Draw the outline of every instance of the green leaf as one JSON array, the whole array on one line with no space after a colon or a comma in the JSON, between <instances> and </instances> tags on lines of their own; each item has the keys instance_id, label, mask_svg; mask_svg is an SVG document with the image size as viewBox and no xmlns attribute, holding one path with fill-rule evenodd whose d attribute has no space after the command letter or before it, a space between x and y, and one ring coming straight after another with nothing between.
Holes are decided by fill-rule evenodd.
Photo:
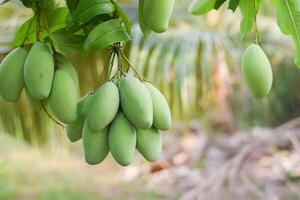
<instances>
[{"instance_id":1,"label":"green leaf","mask_svg":"<svg viewBox=\"0 0 300 200\"><path fill-rule=\"evenodd\" d=\"M72 34L65 30L61 30L51 34L50 37L58 48L59 49L64 52L78 52L83 51L83 46L85 39L85 37L84 36L76 35Z\"/></svg>"},{"instance_id":2,"label":"green leaf","mask_svg":"<svg viewBox=\"0 0 300 200\"><path fill-rule=\"evenodd\" d=\"M113 13L115 10L115 8L112 3L108 0L80 0L76 10L73 16L73 19L74 23L81 24L83 24L87 22L93 18L98 15Z\"/></svg>"},{"instance_id":3,"label":"green leaf","mask_svg":"<svg viewBox=\"0 0 300 200\"><path fill-rule=\"evenodd\" d=\"M10 0L0 0L0 5L8 2Z\"/></svg>"},{"instance_id":4,"label":"green leaf","mask_svg":"<svg viewBox=\"0 0 300 200\"><path fill-rule=\"evenodd\" d=\"M92 48L97 49L95 50L100 50L109 46L117 42L126 42L130 40L130 37L126 30L120 21L116 19L112 19L96 26L89 34L84 44L84 50L86 51Z\"/></svg>"},{"instance_id":5,"label":"green leaf","mask_svg":"<svg viewBox=\"0 0 300 200\"><path fill-rule=\"evenodd\" d=\"M28 8L33 8L33 1L31 0L21 0L23 5Z\"/></svg>"},{"instance_id":6,"label":"green leaf","mask_svg":"<svg viewBox=\"0 0 300 200\"><path fill-rule=\"evenodd\" d=\"M216 0L214 7L214 9L218 10L227 0Z\"/></svg>"},{"instance_id":7,"label":"green leaf","mask_svg":"<svg viewBox=\"0 0 300 200\"><path fill-rule=\"evenodd\" d=\"M241 37L244 38L245 38L245 36L251 32L253 27L255 15L256 15L261 2L261 0L242 0L242 1L239 2L239 7L241 11L243 17L242 18L242 22L241 20L240 27ZM257 7L257 9L254 8ZM255 2L255 1L256 1L256 5Z\"/></svg>"},{"instance_id":8,"label":"green leaf","mask_svg":"<svg viewBox=\"0 0 300 200\"><path fill-rule=\"evenodd\" d=\"M194 15L201 15L206 13L213 9L215 5L216 1L217 0L193 0L189 7L189 12L193 14Z\"/></svg>"},{"instance_id":9,"label":"green leaf","mask_svg":"<svg viewBox=\"0 0 300 200\"><path fill-rule=\"evenodd\" d=\"M146 0L139 0L139 24L142 31L145 37L145 38L149 38L148 37L151 33L152 32L150 28L148 27L144 21L143 17L144 1Z\"/></svg>"},{"instance_id":10,"label":"green leaf","mask_svg":"<svg viewBox=\"0 0 300 200\"><path fill-rule=\"evenodd\" d=\"M31 17L31 18L24 22L19 29L15 35L15 36L12 43L13 43L13 46L21 46L24 42L25 40L25 38L27 43L34 43L36 40L35 33L36 27L35 29L36 22L35 17ZM27 35L27 40L26 38Z\"/></svg>"},{"instance_id":11,"label":"green leaf","mask_svg":"<svg viewBox=\"0 0 300 200\"><path fill-rule=\"evenodd\" d=\"M66 2L67 6L72 14L74 13L78 5L79 1L80 0L66 0Z\"/></svg>"},{"instance_id":12,"label":"green leaf","mask_svg":"<svg viewBox=\"0 0 300 200\"><path fill-rule=\"evenodd\" d=\"M68 8L66 7L60 7L54 10L50 11L49 11L46 13L41 13L45 15L40 16L42 17L41 22L44 26L43 29L43 34L42 32L43 37L47 36L47 35L63 28L65 28L66 24L66 19L69 12ZM47 24L45 23L47 22ZM46 19L46 22L45 21Z\"/></svg>"},{"instance_id":13,"label":"green leaf","mask_svg":"<svg viewBox=\"0 0 300 200\"><path fill-rule=\"evenodd\" d=\"M295 0L272 0L275 5L277 9L277 21L279 26L281 30L284 34L292 36L296 49L296 59L295 61L297 66L300 67L300 12L297 6L297 4Z\"/></svg>"},{"instance_id":14,"label":"green leaf","mask_svg":"<svg viewBox=\"0 0 300 200\"><path fill-rule=\"evenodd\" d=\"M131 23L127 15L123 9L117 4L115 0L110 0L110 1L114 6L116 10L115 10L119 18L120 17L121 17L123 21L125 27L128 33L131 34Z\"/></svg>"},{"instance_id":15,"label":"green leaf","mask_svg":"<svg viewBox=\"0 0 300 200\"><path fill-rule=\"evenodd\" d=\"M232 10L234 13L237 8L239 4L240 0L230 0L229 3L229 4L228 8Z\"/></svg>"}]
</instances>

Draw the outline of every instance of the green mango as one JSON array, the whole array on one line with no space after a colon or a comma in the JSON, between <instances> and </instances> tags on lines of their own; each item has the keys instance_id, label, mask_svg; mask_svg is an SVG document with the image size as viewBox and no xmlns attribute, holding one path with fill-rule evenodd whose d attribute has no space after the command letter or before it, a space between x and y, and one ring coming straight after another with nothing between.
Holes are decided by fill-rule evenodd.
<instances>
[{"instance_id":1,"label":"green mango","mask_svg":"<svg viewBox=\"0 0 300 200\"><path fill-rule=\"evenodd\" d=\"M172 13L174 6L174 4L175 0L145 0L144 3L143 15L145 24L151 29L155 32L160 33L164 32L168 29L169 23Z\"/></svg>"},{"instance_id":2,"label":"green mango","mask_svg":"<svg viewBox=\"0 0 300 200\"><path fill-rule=\"evenodd\" d=\"M76 121L72 123L67 125L66 128L66 130L67 136L72 143L73 143L81 139L82 137L83 128L85 119L80 117L78 117Z\"/></svg>"},{"instance_id":3,"label":"green mango","mask_svg":"<svg viewBox=\"0 0 300 200\"><path fill-rule=\"evenodd\" d=\"M52 90L48 99L48 102L51 109L55 116L61 121L65 123L70 123L74 122L77 118L77 103L78 91L74 82L70 76L66 71L59 69L55 71L55 72Z\"/></svg>"},{"instance_id":4,"label":"green mango","mask_svg":"<svg viewBox=\"0 0 300 200\"><path fill-rule=\"evenodd\" d=\"M214 8L216 1L217 0L193 0L189 7L189 12L193 14L194 15L202 15L208 12Z\"/></svg>"},{"instance_id":5,"label":"green mango","mask_svg":"<svg viewBox=\"0 0 300 200\"><path fill-rule=\"evenodd\" d=\"M253 44L251 44L246 50L243 55L241 65L241 69L243 77L252 93L256 98L262 98L266 96L270 91L272 86L273 79L273 75L271 65L266 55L259 45Z\"/></svg>"},{"instance_id":6,"label":"green mango","mask_svg":"<svg viewBox=\"0 0 300 200\"><path fill-rule=\"evenodd\" d=\"M171 113L167 102L165 98L160 92L160 91L151 84L149 82L145 82L144 84L148 90L151 96L153 107L153 125L157 128L161 130L167 130L171 128L172 121L171 117Z\"/></svg>"},{"instance_id":7,"label":"green mango","mask_svg":"<svg viewBox=\"0 0 300 200\"><path fill-rule=\"evenodd\" d=\"M119 107L119 94L118 87L112 82L107 82L101 86L95 93L90 101L89 109L87 115L87 120L89 125L92 130L97 131L101 130L102 129L109 125L114 118L118 111Z\"/></svg>"},{"instance_id":8,"label":"green mango","mask_svg":"<svg viewBox=\"0 0 300 200\"><path fill-rule=\"evenodd\" d=\"M46 99L50 93L53 80L54 72L54 61L51 53L48 47L45 43L38 42L33 45L30 51L25 62L24 71L24 78L26 87L30 93L35 99L42 100Z\"/></svg>"},{"instance_id":9,"label":"green mango","mask_svg":"<svg viewBox=\"0 0 300 200\"><path fill-rule=\"evenodd\" d=\"M86 116L88 112L90 103L93 96L93 94L88 94L84 96L83 96L79 101L77 105L77 110L78 116L82 117L86 117Z\"/></svg>"},{"instance_id":10,"label":"green mango","mask_svg":"<svg viewBox=\"0 0 300 200\"><path fill-rule=\"evenodd\" d=\"M25 89L25 94L29 103L29 104L34 111L39 111L43 109L43 106L41 100L34 99L28 91L29 90Z\"/></svg>"},{"instance_id":11,"label":"green mango","mask_svg":"<svg viewBox=\"0 0 300 200\"><path fill-rule=\"evenodd\" d=\"M109 147L114 158L120 165L124 166L128 166L133 160L136 144L136 132L135 128L128 120L122 112L119 112L116 116L114 120L112 122L109 131Z\"/></svg>"},{"instance_id":12,"label":"green mango","mask_svg":"<svg viewBox=\"0 0 300 200\"><path fill-rule=\"evenodd\" d=\"M87 122L84 123L82 139L83 139L83 145L85 157L86 162L91 165L95 165L98 164L104 160L107 156L109 152L108 137L108 129L106 128L102 130L96 132L91 130Z\"/></svg>"},{"instance_id":13,"label":"green mango","mask_svg":"<svg viewBox=\"0 0 300 200\"><path fill-rule=\"evenodd\" d=\"M155 162L160 156L162 152L162 137L158 129L153 127L150 129L137 129L137 147L138 151L142 154L144 158L150 162Z\"/></svg>"},{"instance_id":14,"label":"green mango","mask_svg":"<svg viewBox=\"0 0 300 200\"><path fill-rule=\"evenodd\" d=\"M24 87L24 64L27 56L27 52L24 48L18 47L9 53L0 64L0 92L3 98L8 101L15 102L18 100L21 93Z\"/></svg>"},{"instance_id":15,"label":"green mango","mask_svg":"<svg viewBox=\"0 0 300 200\"><path fill-rule=\"evenodd\" d=\"M120 92L121 102L122 109L126 116L129 120L135 127L144 129L148 129L152 126L153 120L153 107L150 94L147 89L142 82L135 78L131 76L127 76L121 79L119 83L119 88Z\"/></svg>"},{"instance_id":16,"label":"green mango","mask_svg":"<svg viewBox=\"0 0 300 200\"><path fill-rule=\"evenodd\" d=\"M61 54L56 54L56 56L58 63L58 68L66 71L71 77L75 83L78 88L79 84L78 75L76 70L73 66L71 62L64 56Z\"/></svg>"}]
</instances>

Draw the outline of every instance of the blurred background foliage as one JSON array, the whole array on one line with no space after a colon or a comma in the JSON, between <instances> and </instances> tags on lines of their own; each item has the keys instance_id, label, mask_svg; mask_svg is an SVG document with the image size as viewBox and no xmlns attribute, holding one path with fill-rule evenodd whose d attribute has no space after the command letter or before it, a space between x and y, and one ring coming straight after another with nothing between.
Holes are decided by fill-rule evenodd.
<instances>
[{"instance_id":1,"label":"blurred background foliage","mask_svg":"<svg viewBox=\"0 0 300 200\"><path fill-rule=\"evenodd\" d=\"M272 64L274 75L273 89L268 97L262 100L254 99L243 82L240 71L240 59L244 49L254 40L251 35L242 39L239 32L240 16L239 10L234 13L225 9L226 5L219 11L213 11L202 17L193 17L186 11L190 0L177 0L171 24L169 30L163 34L154 34L145 41L137 23L137 0L119 0L133 23L132 41L126 46L126 52L133 66L146 78L154 83L165 94L172 110L174 122L172 130L163 135L164 149L162 157L158 162L151 164L143 162L138 153L132 165L123 169L112 161L111 154L104 163L96 166L89 166L84 161L81 142L70 144L62 128L50 120L44 112L32 112L24 93L18 103L8 103L0 98L0 200L20 199L51 200L136 199L189 199L221 200L243 199L247 200L266 199L299 199L300 174L299 139L300 127L299 118L291 124L299 129L289 130L290 122L279 129L275 127L300 115L300 72L294 63L294 56L291 39L282 35L276 23L274 8L269 1L264 1L258 17L258 21L261 43ZM91 52L85 54L73 52L69 49L62 49L76 68L79 76L81 96L94 89L100 75L107 65L109 51ZM32 15L31 10L23 8L17 0L0 6L0 62L12 48L11 42L20 25ZM257 127L268 127L271 129L262 129Z\"/></svg>"},{"instance_id":2,"label":"blurred background foliage","mask_svg":"<svg viewBox=\"0 0 300 200\"><path fill-rule=\"evenodd\" d=\"M265 2L258 19L261 43L272 63L274 74L274 84L271 94L263 100L257 100L252 97L241 78L240 67L240 60L241 54L247 45L253 40L251 35L247 38L241 39L239 34L240 12L233 13L225 9L218 11L213 11L203 17L192 17L186 12L189 0L177 0L170 29L165 34L153 34L149 39L145 40L137 25L137 1L120 1L133 22L133 41L127 45L126 51L134 67L145 77L159 87L166 96L172 109L174 121L187 121L194 119L200 120L207 130L216 133L232 133L237 129L245 129L255 126L261 126L274 127L300 114L300 93L298 89L300 72L293 63L293 53L285 49L291 49L291 42L289 38L282 36L274 20L274 11L269 2ZM15 104L1 100L0 113L2 120L2 129L9 134L33 144L44 144L50 142L65 142L63 130L46 117L45 113L36 113L31 110L26 99L23 94L21 100ZM99 76L108 62L107 58L108 52L90 52L86 54L80 54L68 51L67 55L77 69L80 80L80 89L82 96L92 89L96 83ZM0 58L2 58L12 49L11 44L14 34L22 23L31 15L30 10L23 7L16 1L0 6Z\"/></svg>"}]
</instances>

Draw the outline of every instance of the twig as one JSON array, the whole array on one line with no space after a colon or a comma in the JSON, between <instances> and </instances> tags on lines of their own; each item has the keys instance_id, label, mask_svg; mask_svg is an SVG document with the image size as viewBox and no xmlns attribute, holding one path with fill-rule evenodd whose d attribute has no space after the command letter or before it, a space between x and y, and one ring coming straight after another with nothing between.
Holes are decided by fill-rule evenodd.
<instances>
[{"instance_id":1,"label":"twig","mask_svg":"<svg viewBox=\"0 0 300 200\"><path fill-rule=\"evenodd\" d=\"M125 56L123 52L120 52L120 53L123 58L127 63L134 71L138 77L140 81L143 81L143 79L136 70L131 64L127 57Z\"/></svg>"},{"instance_id":2,"label":"twig","mask_svg":"<svg viewBox=\"0 0 300 200\"><path fill-rule=\"evenodd\" d=\"M41 100L41 104L42 106L44 111L49 118L54 122L63 128L65 128L65 126L58 121L52 117L44 105L42 101Z\"/></svg>"},{"instance_id":3,"label":"twig","mask_svg":"<svg viewBox=\"0 0 300 200\"><path fill-rule=\"evenodd\" d=\"M255 33L254 32L255 36L255 43L258 44L259 44L259 39L260 41L259 37L258 28L257 21L257 17L258 9L257 0L254 0L254 27L255 31L254 29Z\"/></svg>"}]
</instances>

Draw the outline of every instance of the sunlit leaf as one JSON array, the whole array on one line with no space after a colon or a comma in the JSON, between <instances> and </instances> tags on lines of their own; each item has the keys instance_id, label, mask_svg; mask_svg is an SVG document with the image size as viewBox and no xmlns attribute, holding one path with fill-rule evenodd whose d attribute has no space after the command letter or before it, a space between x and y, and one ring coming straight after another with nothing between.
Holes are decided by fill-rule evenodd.
<instances>
[{"instance_id":1,"label":"sunlit leaf","mask_svg":"<svg viewBox=\"0 0 300 200\"><path fill-rule=\"evenodd\" d=\"M201 15L206 13L213 9L215 5L216 1L217 0L193 0L190 5L189 8L189 12L193 14L194 15Z\"/></svg>"},{"instance_id":2,"label":"sunlit leaf","mask_svg":"<svg viewBox=\"0 0 300 200\"><path fill-rule=\"evenodd\" d=\"M300 12L298 9L297 5L298 5L295 0L272 0L275 5L277 9L277 21L280 28L283 33L292 36L296 49L296 61L295 61L298 67L300 67Z\"/></svg>"},{"instance_id":3,"label":"sunlit leaf","mask_svg":"<svg viewBox=\"0 0 300 200\"><path fill-rule=\"evenodd\" d=\"M242 20L240 26L240 30L242 38L243 38L248 34L250 33L253 27L255 15L256 15L258 10L261 3L261 0L243 0L239 2L239 6L242 14Z\"/></svg>"},{"instance_id":4,"label":"sunlit leaf","mask_svg":"<svg viewBox=\"0 0 300 200\"><path fill-rule=\"evenodd\" d=\"M85 39L85 37L78 35L74 35L64 30L63 30L51 34L50 37L58 47L61 51L66 52L78 52L83 51L83 46Z\"/></svg>"},{"instance_id":5,"label":"sunlit leaf","mask_svg":"<svg viewBox=\"0 0 300 200\"><path fill-rule=\"evenodd\" d=\"M230 0L229 3L229 4L228 8L232 10L234 12L237 8L239 4L240 0Z\"/></svg>"},{"instance_id":6,"label":"sunlit leaf","mask_svg":"<svg viewBox=\"0 0 300 200\"><path fill-rule=\"evenodd\" d=\"M113 4L108 0L80 0L75 12L73 16L73 22L79 24L79 25L87 22L96 16L104 14L108 14L114 12L115 8Z\"/></svg>"},{"instance_id":7,"label":"sunlit leaf","mask_svg":"<svg viewBox=\"0 0 300 200\"><path fill-rule=\"evenodd\" d=\"M117 42L126 42L130 40L130 36L128 34L126 30L120 21L116 19L113 19L98 25L90 32L84 44L84 50L86 51L91 48L95 48L96 50L100 50L109 46Z\"/></svg>"},{"instance_id":8,"label":"sunlit leaf","mask_svg":"<svg viewBox=\"0 0 300 200\"><path fill-rule=\"evenodd\" d=\"M131 23L126 13L125 12L119 5L115 0L110 0L110 1L114 6L116 10L116 12L118 15L118 16L122 18L124 25L129 35L131 32Z\"/></svg>"},{"instance_id":9,"label":"sunlit leaf","mask_svg":"<svg viewBox=\"0 0 300 200\"><path fill-rule=\"evenodd\" d=\"M35 32L35 26L36 22L35 17L32 17L23 23L23 24L19 29L15 35L15 36L12 43L13 43L13 46L18 46L22 45L25 41L25 39L27 43L32 43L36 41Z\"/></svg>"},{"instance_id":10,"label":"sunlit leaf","mask_svg":"<svg viewBox=\"0 0 300 200\"><path fill-rule=\"evenodd\" d=\"M218 9L228 0L216 0L214 7L214 9Z\"/></svg>"}]
</instances>

